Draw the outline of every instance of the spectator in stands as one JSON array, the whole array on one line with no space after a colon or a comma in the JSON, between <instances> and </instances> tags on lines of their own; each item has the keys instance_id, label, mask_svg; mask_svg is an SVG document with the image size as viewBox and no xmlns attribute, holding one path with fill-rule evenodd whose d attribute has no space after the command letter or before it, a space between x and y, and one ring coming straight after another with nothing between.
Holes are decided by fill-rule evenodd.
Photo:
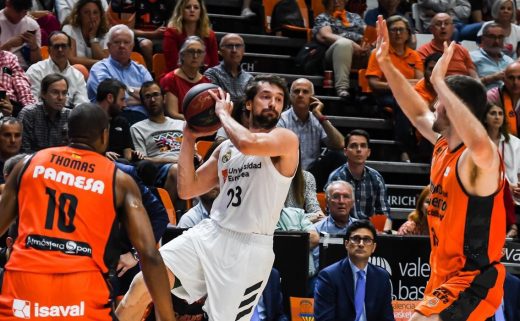
<instances>
[{"instance_id":1,"label":"spectator in stands","mask_svg":"<svg viewBox=\"0 0 520 321\"><path fill-rule=\"evenodd\" d=\"M100 82L105 79L110 78L119 80L127 86L127 93L126 102L127 106L122 114L128 119L131 124L147 118L147 110L142 105L139 93L141 86L144 82L152 80L152 76L145 67L131 60L130 57L134 44L134 40L133 31L125 25L121 24L111 27L107 34L108 42L108 48L110 56L96 63L91 69L90 75L87 84L87 91L89 99L93 102L95 101L97 88Z\"/></svg>"},{"instance_id":2,"label":"spectator in stands","mask_svg":"<svg viewBox=\"0 0 520 321\"><path fill-rule=\"evenodd\" d=\"M438 52L442 54L444 51L444 42L450 42L454 31L453 21L450 15L443 13L438 13L433 16L429 29L433 35L431 42L425 44L418 48L417 51L423 60L432 53ZM468 50L461 45L457 43L455 50L452 60L451 60L448 68L447 75L452 75L457 74L470 76L474 78L478 78L478 75L469 54Z\"/></svg>"},{"instance_id":3,"label":"spectator in stands","mask_svg":"<svg viewBox=\"0 0 520 321\"><path fill-rule=\"evenodd\" d=\"M22 142L22 123L17 119L13 117L5 117L0 120L0 173L4 173L4 166L6 161L16 155L20 153L21 146ZM5 175L0 176L0 183L4 184Z\"/></svg>"},{"instance_id":4,"label":"spectator in stands","mask_svg":"<svg viewBox=\"0 0 520 321\"><path fill-rule=\"evenodd\" d=\"M390 207L388 203L387 191L383 176L377 171L365 165L366 161L370 154L370 149L369 144L370 140L369 135L366 131L359 129L354 129L345 137L345 154L347 158L347 162L329 175L328 185L337 180L345 181L354 186L355 196L355 202L350 209L350 216L357 219L367 219L376 214L383 214L387 216L384 230L389 231L392 227L392 222L389 217L390 213Z\"/></svg>"},{"instance_id":5,"label":"spectator in stands","mask_svg":"<svg viewBox=\"0 0 520 321\"><path fill-rule=\"evenodd\" d=\"M203 41L198 36L189 36L180 49L179 54L179 67L165 75L160 81L161 87L166 94L165 99L166 115L175 119L184 120L182 106L185 95L192 87L198 84L212 82L200 73L206 51L206 48Z\"/></svg>"},{"instance_id":6,"label":"spectator in stands","mask_svg":"<svg viewBox=\"0 0 520 321\"><path fill-rule=\"evenodd\" d=\"M42 79L40 96L42 102L23 108L17 117L23 123L22 146L22 151L28 153L35 152L45 148L65 145L67 142L67 122L71 109L65 108L68 92L68 81L66 77L60 74L55 73L46 76Z\"/></svg>"},{"instance_id":7,"label":"spectator in stands","mask_svg":"<svg viewBox=\"0 0 520 321\"><path fill-rule=\"evenodd\" d=\"M5 97L0 97L0 111L3 116L8 116L12 114L16 115L19 110L28 105L36 103L36 99L31 92L31 85L26 75L21 67L17 58L13 53L6 51L0 49L0 66L2 66L2 71L0 75L0 92L5 91Z\"/></svg>"},{"instance_id":8,"label":"spectator in stands","mask_svg":"<svg viewBox=\"0 0 520 321\"><path fill-rule=\"evenodd\" d=\"M318 234L333 234L331 235L346 234L347 226L358 219L351 216L350 213L354 206L355 198L353 185L343 180L337 180L328 184L325 190L328 212L326 218L314 224L315 227ZM319 264L319 247L316 247L313 251L314 266L316 270L318 270Z\"/></svg>"},{"instance_id":9,"label":"spectator in stands","mask_svg":"<svg viewBox=\"0 0 520 321\"><path fill-rule=\"evenodd\" d=\"M106 51L107 47L107 34L109 26L100 0L79 0L75 4L62 29L66 33L72 38L72 48L69 60L74 64L81 64L90 69L96 62L107 57Z\"/></svg>"},{"instance_id":10,"label":"spectator in stands","mask_svg":"<svg viewBox=\"0 0 520 321\"><path fill-rule=\"evenodd\" d=\"M427 56L424 61L424 77L416 83L414 87L421 97L427 102L429 106L432 111L434 110L433 104L437 96L430 81L430 77L432 72L435 65L442 55L441 53L436 52Z\"/></svg>"},{"instance_id":11,"label":"spectator in stands","mask_svg":"<svg viewBox=\"0 0 520 321\"><path fill-rule=\"evenodd\" d=\"M177 68L180 61L178 54L180 48L189 36L197 36L203 40L207 53L203 62L205 66L212 67L218 65L218 49L216 36L211 27L206 7L203 0L179 0L176 5L173 14L168 23L167 28L164 34L163 46L163 50L166 60L166 72L171 71Z\"/></svg>"},{"instance_id":12,"label":"spectator in stands","mask_svg":"<svg viewBox=\"0 0 520 321\"><path fill-rule=\"evenodd\" d=\"M71 37L62 31L54 31L49 37L49 58L39 62L30 66L26 73L32 85L31 90L36 98L40 92L41 80L47 75L53 73L57 73L61 74L67 78L69 87L67 106L71 108L81 103L89 102L86 89L86 83L83 74L77 69L70 65L68 58L70 53L71 43Z\"/></svg>"},{"instance_id":13,"label":"spectator in stands","mask_svg":"<svg viewBox=\"0 0 520 321\"><path fill-rule=\"evenodd\" d=\"M399 145L401 153L401 161L410 162L410 156L414 154L416 143L412 125L400 108L395 99L377 62L374 51L370 56L369 62L366 72L368 83L380 108L391 107L393 111L394 121L394 136ZM392 62L413 86L423 77L423 63L418 53L414 50L409 48L410 36L412 32L408 20L400 16L393 16L386 20L390 38L390 55Z\"/></svg>"},{"instance_id":14,"label":"spectator in stands","mask_svg":"<svg viewBox=\"0 0 520 321\"><path fill-rule=\"evenodd\" d=\"M55 0L55 10L59 20L62 25L66 24L66 19L70 14L73 10L74 5L81 0ZM108 8L108 5L107 0L100 0L100 1L102 5L102 12L106 12Z\"/></svg>"},{"instance_id":15,"label":"spectator in stands","mask_svg":"<svg viewBox=\"0 0 520 321\"><path fill-rule=\"evenodd\" d=\"M486 24L483 30L480 48L471 52L471 58L475 65L481 81L486 87L488 90L502 85L504 77L504 70L508 65L514 61L513 59L502 52L504 39L504 31L500 25L496 23Z\"/></svg>"},{"instance_id":16,"label":"spectator in stands","mask_svg":"<svg viewBox=\"0 0 520 321\"><path fill-rule=\"evenodd\" d=\"M430 187L426 186L419 195L416 200L416 206L415 210L410 213L406 222L401 225L397 233L399 235L429 235L429 231L427 219L427 208L430 202L429 195L430 197Z\"/></svg>"},{"instance_id":17,"label":"spectator in stands","mask_svg":"<svg viewBox=\"0 0 520 321\"><path fill-rule=\"evenodd\" d=\"M476 36L482 36L484 28L489 24L496 23L500 25L504 31L503 52L512 58L518 58L518 42L520 42L520 27L516 23L516 7L511 0L495 0L491 10L491 14L494 20L485 22L484 23Z\"/></svg>"},{"instance_id":18,"label":"spectator in stands","mask_svg":"<svg viewBox=\"0 0 520 321\"><path fill-rule=\"evenodd\" d=\"M0 49L14 53L17 56L20 66L25 70L33 63L41 60L41 54L40 50L41 42L41 37L40 28L37 22L26 14L32 7L32 0L6 0L4 9L0 10Z\"/></svg>"},{"instance_id":19,"label":"spectator in stands","mask_svg":"<svg viewBox=\"0 0 520 321\"><path fill-rule=\"evenodd\" d=\"M127 119L121 116L121 112L126 105L125 95L126 91L126 85L115 79L104 79L99 85L97 90L96 99L97 104L106 111L110 121L109 134L109 140L107 150L105 154L109 159L114 160L122 159L129 161L138 160L144 158L141 152L135 152L130 132L130 125Z\"/></svg>"},{"instance_id":20,"label":"spectator in stands","mask_svg":"<svg viewBox=\"0 0 520 321\"><path fill-rule=\"evenodd\" d=\"M199 203L190 209L185 213L181 217L177 225L180 228L190 228L194 226L204 219L210 218L209 217L212 205L214 201L218 196L220 191L219 187L215 187L208 192L200 196L199 197Z\"/></svg>"},{"instance_id":21,"label":"spectator in stands","mask_svg":"<svg viewBox=\"0 0 520 321\"><path fill-rule=\"evenodd\" d=\"M504 107L506 117L506 121L508 124L509 130L512 135L518 136L518 114L520 106L520 62L516 61L507 66L504 72L504 85L490 89L487 93L487 100L492 104Z\"/></svg>"},{"instance_id":22,"label":"spectator in stands","mask_svg":"<svg viewBox=\"0 0 520 321\"><path fill-rule=\"evenodd\" d=\"M518 177L520 170L520 139L514 136L509 134L507 122L505 120L503 107L495 105L489 103L486 105L485 116L483 123L491 139L497 146L505 167L505 175L508 189L503 192L508 193L509 196L513 195L517 198L508 197L504 197L506 212L507 233L508 237L516 237L518 232L518 228L516 224L516 217L514 213L514 205L520 205L520 187Z\"/></svg>"},{"instance_id":23,"label":"spectator in stands","mask_svg":"<svg viewBox=\"0 0 520 321\"><path fill-rule=\"evenodd\" d=\"M346 321L351 320L382 321L394 321L392 302L392 291L390 277L387 271L370 263L369 258L375 251L377 239L376 231L373 225L367 220L353 222L347 229L345 240L345 246L348 253L348 257L326 268L319 273L314 296L314 320L319 321Z\"/></svg>"},{"instance_id":24,"label":"spectator in stands","mask_svg":"<svg viewBox=\"0 0 520 321\"><path fill-rule=\"evenodd\" d=\"M244 41L240 35L233 33L228 33L221 39L219 47L220 47L219 53L222 57L222 60L219 65L210 68L205 71L204 76L211 80L211 82L219 86L229 93L235 106L239 106L239 104L243 98L246 86L253 77L252 75L241 68L241 63L245 49Z\"/></svg>"},{"instance_id":25,"label":"spectator in stands","mask_svg":"<svg viewBox=\"0 0 520 321\"><path fill-rule=\"evenodd\" d=\"M135 149L144 155L144 159L154 164L159 171L155 179L155 186L160 187L164 187L168 192L174 204L177 199L176 181L177 165L183 133L184 122L182 121L165 116L165 108L163 92L157 83L149 81L142 84L140 95L143 104L146 108L150 117L131 126L130 130Z\"/></svg>"},{"instance_id":26,"label":"spectator in stands","mask_svg":"<svg viewBox=\"0 0 520 321\"><path fill-rule=\"evenodd\" d=\"M336 93L340 97L347 98L351 95L348 91L350 85L350 81L349 76L352 64L353 57L362 57L367 58L369 53L370 45L364 41L363 37L366 26L362 18L357 14L345 11L345 0L322 0L323 4L326 10L315 18L314 26L312 31L314 39L319 43L328 46L325 57L326 65L333 66Z\"/></svg>"},{"instance_id":27,"label":"spectator in stands","mask_svg":"<svg viewBox=\"0 0 520 321\"><path fill-rule=\"evenodd\" d=\"M326 179L332 170L336 168L346 160L340 151L344 148L344 140L341 134L323 114L324 104L314 96L314 86L307 78L299 78L291 84L290 94L291 108L283 112L278 122L278 127L288 128L297 134L302 142L300 148L302 163L302 169L310 171L316 177L318 190L322 190ZM329 150L324 156L320 158L322 142Z\"/></svg>"}]
</instances>

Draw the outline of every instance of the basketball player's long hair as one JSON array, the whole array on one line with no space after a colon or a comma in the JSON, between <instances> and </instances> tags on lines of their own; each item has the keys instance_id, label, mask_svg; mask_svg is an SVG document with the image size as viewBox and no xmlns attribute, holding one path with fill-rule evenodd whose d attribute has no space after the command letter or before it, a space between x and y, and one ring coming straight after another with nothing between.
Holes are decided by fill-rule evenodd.
<instances>
[{"instance_id":1,"label":"basketball player's long hair","mask_svg":"<svg viewBox=\"0 0 520 321\"><path fill-rule=\"evenodd\" d=\"M204 38L208 37L211 29L211 26L206 7L203 0L198 0L200 7L200 16L198 22L197 21L196 33L199 37ZM181 33L184 31L183 22L183 12L186 5L189 0L181 0L177 2L172 15L168 23L168 27L172 27L176 29Z\"/></svg>"}]
</instances>

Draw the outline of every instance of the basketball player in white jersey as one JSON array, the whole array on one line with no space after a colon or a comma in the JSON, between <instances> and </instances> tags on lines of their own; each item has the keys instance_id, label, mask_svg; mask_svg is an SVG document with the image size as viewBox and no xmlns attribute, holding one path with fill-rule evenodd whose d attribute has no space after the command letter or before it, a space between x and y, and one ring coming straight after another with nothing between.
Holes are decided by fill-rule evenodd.
<instances>
[{"instance_id":1,"label":"basketball player in white jersey","mask_svg":"<svg viewBox=\"0 0 520 321\"><path fill-rule=\"evenodd\" d=\"M211 321L250 320L253 310L265 286L274 261L273 244L273 233L298 164L298 137L290 130L275 127L288 97L285 82L277 76L257 76L247 89L245 106L250 112L250 129L245 128L231 117L232 104L229 95L220 90L218 95L212 95L217 102L215 110L229 138L216 149L208 161L195 171L193 163L196 139L212 133L197 133L185 126L178 167L178 193L181 198L188 199L205 193L219 184L221 191L210 212L210 217L162 247L160 251L167 268L173 293L191 303L207 295L204 309ZM116 310L120 321L140 320L147 305L151 300L140 273L134 279L128 292Z\"/></svg>"}]
</instances>

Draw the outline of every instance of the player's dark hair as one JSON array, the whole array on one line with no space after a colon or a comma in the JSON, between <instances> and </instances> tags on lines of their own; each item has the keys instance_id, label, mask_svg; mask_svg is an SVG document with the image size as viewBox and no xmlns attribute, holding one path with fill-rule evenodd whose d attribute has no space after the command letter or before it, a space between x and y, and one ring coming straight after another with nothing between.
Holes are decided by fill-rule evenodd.
<instances>
[{"instance_id":1,"label":"player's dark hair","mask_svg":"<svg viewBox=\"0 0 520 321\"><path fill-rule=\"evenodd\" d=\"M105 129L107 129L109 125L109 121L107 113L102 108L96 104L88 103L82 103L74 108L70 113L68 120L68 137L71 142L84 143L91 143L97 140Z\"/></svg>"},{"instance_id":2,"label":"player's dark hair","mask_svg":"<svg viewBox=\"0 0 520 321\"><path fill-rule=\"evenodd\" d=\"M107 97L111 93L115 100L116 99L121 89L122 91L126 90L126 85L120 81L116 79L112 79L110 78L102 81L98 86L96 96L96 101L99 102L104 101Z\"/></svg>"},{"instance_id":3,"label":"player's dark hair","mask_svg":"<svg viewBox=\"0 0 520 321\"><path fill-rule=\"evenodd\" d=\"M352 136L362 136L366 138L368 146L370 143L370 137L368 132L362 129L355 129L351 131L345 136L344 144L345 142L345 147L347 147Z\"/></svg>"},{"instance_id":4,"label":"player's dark hair","mask_svg":"<svg viewBox=\"0 0 520 321\"><path fill-rule=\"evenodd\" d=\"M487 99L486 90L482 83L468 76L462 75L453 75L447 77L445 81L448 87L457 95L483 125L486 115L486 107Z\"/></svg>"},{"instance_id":5,"label":"player's dark hair","mask_svg":"<svg viewBox=\"0 0 520 321\"><path fill-rule=\"evenodd\" d=\"M372 234L374 241L374 243L377 242L377 232L374 226L370 221L365 219L361 219L353 222L348 225L346 231L345 240L349 240L352 233L357 230L363 228L369 229Z\"/></svg>"},{"instance_id":6,"label":"player's dark hair","mask_svg":"<svg viewBox=\"0 0 520 321\"><path fill-rule=\"evenodd\" d=\"M266 82L270 84L276 85L278 87L283 90L284 95L283 108L285 109L287 106L289 98L289 94L286 81L282 78L278 76L269 74L262 74L258 75L251 80L248 85L245 92L245 97L246 95L245 101L252 101L258 92L259 87L261 83Z\"/></svg>"},{"instance_id":7,"label":"player's dark hair","mask_svg":"<svg viewBox=\"0 0 520 321\"><path fill-rule=\"evenodd\" d=\"M158 86L160 89L162 95L164 96L164 92L162 88L157 82L153 81L147 81L143 83L139 92L140 99L143 104L144 104L144 100L143 91L148 88L154 85ZM181 101L180 103L182 103Z\"/></svg>"},{"instance_id":8,"label":"player's dark hair","mask_svg":"<svg viewBox=\"0 0 520 321\"><path fill-rule=\"evenodd\" d=\"M41 84L41 94L46 94L50 86L51 85L56 82L63 80L65 80L68 90L69 84L69 83L66 77L61 74L55 73L46 76L42 79Z\"/></svg>"}]
</instances>

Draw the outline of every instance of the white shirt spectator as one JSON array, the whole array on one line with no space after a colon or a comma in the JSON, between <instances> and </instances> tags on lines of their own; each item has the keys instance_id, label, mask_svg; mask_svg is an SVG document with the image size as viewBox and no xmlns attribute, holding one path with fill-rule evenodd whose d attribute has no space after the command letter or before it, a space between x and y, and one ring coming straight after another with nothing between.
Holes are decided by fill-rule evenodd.
<instances>
[{"instance_id":1,"label":"white shirt spectator","mask_svg":"<svg viewBox=\"0 0 520 321\"><path fill-rule=\"evenodd\" d=\"M55 10L58 16L61 25L65 24L64 23L64 20L68 17L71 12L73 7L78 0L56 0L55 3ZM104 11L106 12L108 8L108 4L106 0L101 0L101 3Z\"/></svg>"},{"instance_id":2,"label":"white shirt spectator","mask_svg":"<svg viewBox=\"0 0 520 321\"><path fill-rule=\"evenodd\" d=\"M87 46L87 44L79 27L73 27L70 25L66 25L62 27L62 31L69 35L73 39L76 41L76 55L79 57L85 57L92 58L92 52L91 48ZM106 35L99 38L101 48L107 49L107 41Z\"/></svg>"},{"instance_id":3,"label":"white shirt spectator","mask_svg":"<svg viewBox=\"0 0 520 321\"><path fill-rule=\"evenodd\" d=\"M27 16L23 17L17 24L12 24L7 18L4 13L4 10L0 10L0 43L6 43L10 39L15 36L17 36L27 31L35 31L38 46L41 46L41 35L40 28L38 24L34 19ZM22 52L23 44L22 46L11 48L10 52L14 53L17 57L21 67L25 70L28 68L28 64L23 57Z\"/></svg>"}]
</instances>

